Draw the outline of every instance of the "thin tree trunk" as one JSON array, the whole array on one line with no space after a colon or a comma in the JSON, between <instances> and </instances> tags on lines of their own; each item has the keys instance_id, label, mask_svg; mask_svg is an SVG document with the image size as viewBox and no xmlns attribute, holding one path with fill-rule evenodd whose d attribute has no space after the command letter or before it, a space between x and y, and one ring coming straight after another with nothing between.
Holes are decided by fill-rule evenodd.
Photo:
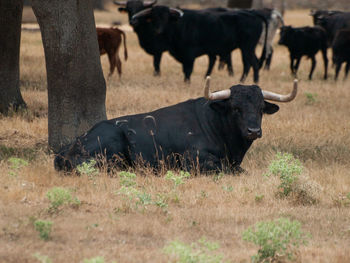
<instances>
[{"instance_id":1,"label":"thin tree trunk","mask_svg":"<svg viewBox=\"0 0 350 263\"><path fill-rule=\"evenodd\" d=\"M228 2L227 6L230 8L251 8L252 6L253 0L228 0Z\"/></svg>"},{"instance_id":2,"label":"thin tree trunk","mask_svg":"<svg viewBox=\"0 0 350 263\"><path fill-rule=\"evenodd\" d=\"M43 41L45 55L48 87L48 122L49 146L56 152L64 145L70 142L76 137L80 135L86 131L99 121L106 119L105 99L106 97L106 86L101 66L92 4L92 0L32 0L32 6L40 27Z\"/></svg>"},{"instance_id":3,"label":"thin tree trunk","mask_svg":"<svg viewBox=\"0 0 350 263\"><path fill-rule=\"evenodd\" d=\"M19 65L20 49L21 29L21 25L23 6L23 0L1 0L0 3L0 113L7 114L10 107L14 110L21 108L25 108L26 106L21 94L19 84Z\"/></svg>"}]
</instances>

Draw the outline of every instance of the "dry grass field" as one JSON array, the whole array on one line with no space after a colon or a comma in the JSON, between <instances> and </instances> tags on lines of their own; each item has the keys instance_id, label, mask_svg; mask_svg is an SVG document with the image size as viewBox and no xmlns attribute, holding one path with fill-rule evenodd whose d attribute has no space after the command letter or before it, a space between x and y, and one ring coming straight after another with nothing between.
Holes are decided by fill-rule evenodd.
<instances>
[{"instance_id":1,"label":"dry grass field","mask_svg":"<svg viewBox=\"0 0 350 263\"><path fill-rule=\"evenodd\" d=\"M23 31L21 50L21 90L28 107L27 112L7 117L0 116L0 262L40 262L33 254L47 255L53 262L79 262L99 256L107 262L176 262L163 252L163 248L172 241L177 240L189 244L203 237L220 245L216 253L223 254L225 262L249 262L252 255L256 254L258 247L241 239L243 231L257 222L284 217L301 222L303 231L312 235L307 245L300 247L296 260L300 262L350 262L350 79L342 81L343 71L338 82L333 81L334 69L330 67L330 78L326 82L322 80L323 69L321 55L317 56L317 65L312 82L307 80L311 62L303 58L299 71L300 87L298 96L292 103L280 104L280 112L263 118L263 137L254 142L241 165L247 172L238 176L194 176L186 180L174 190L171 182L162 174L156 176L144 169L132 170L136 175L137 190L150 195L153 200L159 200L165 205L143 204L135 206L135 200L128 200L118 192L121 188L118 172L108 173L102 171L97 175L68 176L55 171L53 165L54 156L47 149L47 100L45 63L40 33ZM121 80L116 74L107 80L107 105L108 118L152 110L202 95L204 82L203 77L208 63L206 57L197 58L190 86L184 83L180 64L165 53L161 65L162 77L153 77L152 58L140 48L135 33L129 31L126 36L130 59L123 63L123 74ZM310 187L306 191L318 201L312 204L304 204L300 198L281 198L277 196L279 180L276 176L263 177L277 152L292 153L303 165L302 179ZM268 90L286 93L293 87L289 67L289 55L286 48L276 45L271 71L261 71L260 87ZM233 54L235 77L228 77L226 72L215 69L212 75L212 89L224 89L238 83L242 68L240 52L236 50ZM72 195L80 200L80 205L63 205L55 211L49 210L50 204L47 194L54 186L70 189ZM297 26L312 24L307 10L286 12L285 23ZM49 241L42 240L34 227L33 222L38 219L51 221L53 225ZM98 12L96 22L107 23L113 19L126 21L125 17L115 12ZM16 157L26 160L29 164L18 167L10 161L10 157ZM106 77L109 66L107 58L102 56L101 61ZM251 71L245 84L252 84Z\"/></svg>"}]
</instances>

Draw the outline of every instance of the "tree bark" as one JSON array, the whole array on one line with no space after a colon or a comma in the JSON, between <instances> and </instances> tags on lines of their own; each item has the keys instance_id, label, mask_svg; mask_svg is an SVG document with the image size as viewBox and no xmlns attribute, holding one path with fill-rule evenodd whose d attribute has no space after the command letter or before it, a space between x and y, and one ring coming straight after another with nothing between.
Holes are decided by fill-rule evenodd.
<instances>
[{"instance_id":1,"label":"tree bark","mask_svg":"<svg viewBox=\"0 0 350 263\"><path fill-rule=\"evenodd\" d=\"M64 145L69 143L76 137L82 134L99 121L106 119L105 101L106 97L106 86L101 66L92 4L92 0L31 0L34 13L37 18L41 31L45 55L48 87L48 124L49 146L56 152Z\"/></svg>"},{"instance_id":2,"label":"tree bark","mask_svg":"<svg viewBox=\"0 0 350 263\"><path fill-rule=\"evenodd\" d=\"M19 65L20 49L21 29L21 25L23 6L23 1L21 0L13 1L15 0L1 0L0 3L0 73L0 113L7 114L10 107L14 110L21 108L26 108L26 105L21 95L19 81Z\"/></svg>"},{"instance_id":3,"label":"tree bark","mask_svg":"<svg viewBox=\"0 0 350 263\"><path fill-rule=\"evenodd\" d=\"M251 8L252 6L253 0L228 0L228 2L227 6L230 8Z\"/></svg>"}]
</instances>

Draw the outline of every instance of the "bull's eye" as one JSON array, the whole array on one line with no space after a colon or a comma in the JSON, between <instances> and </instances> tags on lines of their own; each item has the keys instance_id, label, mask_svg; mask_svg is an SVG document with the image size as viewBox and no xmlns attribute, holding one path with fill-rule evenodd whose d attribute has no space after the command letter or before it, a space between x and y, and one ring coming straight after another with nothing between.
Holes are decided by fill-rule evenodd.
<instances>
[{"instance_id":1,"label":"bull's eye","mask_svg":"<svg viewBox=\"0 0 350 263\"><path fill-rule=\"evenodd\" d=\"M151 18L147 18L146 21L147 22L149 23L153 21L152 20Z\"/></svg>"}]
</instances>

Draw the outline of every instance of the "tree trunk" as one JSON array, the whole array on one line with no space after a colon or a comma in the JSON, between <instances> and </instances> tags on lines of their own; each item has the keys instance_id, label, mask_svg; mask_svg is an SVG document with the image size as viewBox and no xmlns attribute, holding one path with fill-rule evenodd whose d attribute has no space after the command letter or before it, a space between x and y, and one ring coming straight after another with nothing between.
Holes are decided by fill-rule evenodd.
<instances>
[{"instance_id":1,"label":"tree trunk","mask_svg":"<svg viewBox=\"0 0 350 263\"><path fill-rule=\"evenodd\" d=\"M106 86L101 66L95 25L93 13L92 0L32 0L32 6L40 27L43 41L45 55L48 87L48 122L49 146L56 152L64 145L71 142L74 138L82 134L99 121L106 119L105 99L106 97Z\"/></svg>"},{"instance_id":2,"label":"tree trunk","mask_svg":"<svg viewBox=\"0 0 350 263\"><path fill-rule=\"evenodd\" d=\"M21 29L21 25L23 6L23 1L21 0L13 1L15 0L1 0L0 3L0 73L0 113L7 114L9 109L17 110L19 108L25 108L26 106L21 94L19 86L19 65L20 49Z\"/></svg>"},{"instance_id":3,"label":"tree trunk","mask_svg":"<svg viewBox=\"0 0 350 263\"><path fill-rule=\"evenodd\" d=\"M227 6L230 8L251 8L252 6L253 0L228 0L228 2Z\"/></svg>"}]
</instances>

